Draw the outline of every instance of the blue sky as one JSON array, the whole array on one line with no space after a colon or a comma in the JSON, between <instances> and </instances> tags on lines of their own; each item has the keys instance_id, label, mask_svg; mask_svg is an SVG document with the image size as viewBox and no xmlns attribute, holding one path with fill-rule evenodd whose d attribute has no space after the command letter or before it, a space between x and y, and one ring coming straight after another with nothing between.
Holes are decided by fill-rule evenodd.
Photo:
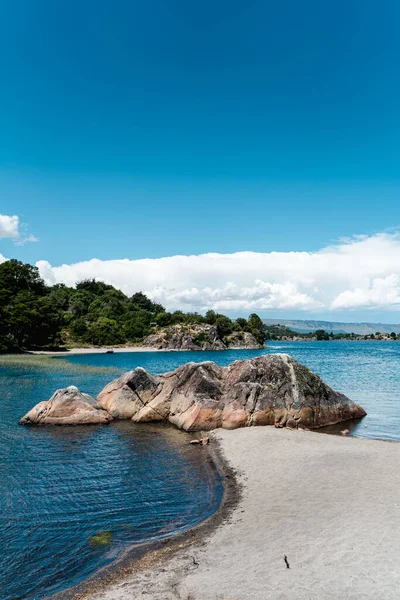
<instances>
[{"instance_id":1,"label":"blue sky","mask_svg":"<svg viewBox=\"0 0 400 600\"><path fill-rule=\"evenodd\" d=\"M147 2L90 0L61 3L48 0L0 0L0 215L16 215L38 242L15 245L10 237L0 240L0 254L31 262L44 260L54 265L69 264L96 258L103 260L152 258L207 253L317 251L338 239L359 234L370 235L400 226L400 157L399 3L391 0L303 1L193 2L152 0Z\"/></svg>"}]
</instances>

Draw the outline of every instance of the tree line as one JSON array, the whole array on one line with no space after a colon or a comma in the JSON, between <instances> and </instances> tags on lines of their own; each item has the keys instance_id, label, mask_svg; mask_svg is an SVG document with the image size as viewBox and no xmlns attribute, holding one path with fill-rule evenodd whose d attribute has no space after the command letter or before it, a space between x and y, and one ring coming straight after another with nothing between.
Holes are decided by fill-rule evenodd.
<instances>
[{"instance_id":1,"label":"tree line","mask_svg":"<svg viewBox=\"0 0 400 600\"><path fill-rule=\"evenodd\" d=\"M168 312L161 304L154 302L141 292L136 293L129 297L112 286L93 279L81 281L74 287L69 287L63 284L47 285L40 276L37 267L12 259L0 264L0 352L13 352L37 348L54 348L66 345L82 344L95 345L117 345L129 343L140 343L143 338L158 328L176 324L195 324L207 323L216 326L218 334L222 338L236 331L251 332L261 344L265 341L265 327L259 316L253 313L248 319L240 318L235 320L211 310L204 315L192 312L185 313L181 311Z\"/></svg>"}]
</instances>

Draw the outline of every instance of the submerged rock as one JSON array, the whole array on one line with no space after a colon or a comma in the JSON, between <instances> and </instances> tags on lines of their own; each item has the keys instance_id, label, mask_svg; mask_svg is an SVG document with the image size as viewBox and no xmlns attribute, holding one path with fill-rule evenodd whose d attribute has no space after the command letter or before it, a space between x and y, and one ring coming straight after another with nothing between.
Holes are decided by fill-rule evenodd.
<instances>
[{"instance_id":1,"label":"submerged rock","mask_svg":"<svg viewBox=\"0 0 400 600\"><path fill-rule=\"evenodd\" d=\"M188 363L169 373L153 377L143 369L136 369L124 375L107 386L98 397L99 404L111 412L112 416L121 415L138 422L167 420L183 430L209 430L220 427L231 429L244 426L261 425L274 425L278 427L303 428L313 429L364 416L367 412L342 394L334 391L315 374L286 354L263 355L249 360L236 361L225 367L221 367L210 361L198 363Z\"/></svg>"},{"instance_id":2,"label":"submerged rock","mask_svg":"<svg viewBox=\"0 0 400 600\"><path fill-rule=\"evenodd\" d=\"M111 531L103 531L91 537L90 537L88 541L89 545L94 547L97 546L106 546L110 544L112 540L112 535Z\"/></svg>"},{"instance_id":3,"label":"submerged rock","mask_svg":"<svg viewBox=\"0 0 400 600\"><path fill-rule=\"evenodd\" d=\"M33 424L69 425L82 424L100 424L107 423L112 420L112 416L107 412L96 404L96 401L90 396L81 392L74 385L69 387L57 390L49 400L40 402L21 419L19 423L24 425Z\"/></svg>"}]
</instances>

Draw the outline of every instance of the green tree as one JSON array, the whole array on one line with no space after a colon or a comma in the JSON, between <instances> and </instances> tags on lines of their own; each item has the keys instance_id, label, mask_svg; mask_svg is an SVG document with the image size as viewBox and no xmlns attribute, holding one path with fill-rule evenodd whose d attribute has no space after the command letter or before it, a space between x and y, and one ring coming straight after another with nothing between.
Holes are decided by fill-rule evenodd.
<instances>
[{"instance_id":1,"label":"green tree","mask_svg":"<svg viewBox=\"0 0 400 600\"><path fill-rule=\"evenodd\" d=\"M92 324L85 335L85 341L86 341L95 345L116 345L124 342L124 338L120 329L119 325L116 320L105 318L107 317L100 317L97 321Z\"/></svg>"},{"instance_id":2,"label":"green tree","mask_svg":"<svg viewBox=\"0 0 400 600\"><path fill-rule=\"evenodd\" d=\"M233 325L231 319L230 320L227 316L221 315L217 315L216 319L215 324L217 327L218 334L222 339L233 331Z\"/></svg>"},{"instance_id":3,"label":"green tree","mask_svg":"<svg viewBox=\"0 0 400 600\"><path fill-rule=\"evenodd\" d=\"M236 319L236 322L239 326L241 330L246 331L248 330L248 321L244 318L240 317Z\"/></svg>"},{"instance_id":4,"label":"green tree","mask_svg":"<svg viewBox=\"0 0 400 600\"><path fill-rule=\"evenodd\" d=\"M74 339L78 339L84 337L87 332L87 327L85 319L79 317L77 318L72 320L69 326L69 330L70 336Z\"/></svg>"},{"instance_id":5,"label":"green tree","mask_svg":"<svg viewBox=\"0 0 400 600\"><path fill-rule=\"evenodd\" d=\"M260 317L257 314L253 313L249 316L247 323L248 323L248 329L253 335L256 339L258 343L263 344L265 339L265 335L266 329L264 324Z\"/></svg>"},{"instance_id":6,"label":"green tree","mask_svg":"<svg viewBox=\"0 0 400 600\"><path fill-rule=\"evenodd\" d=\"M150 311L142 309L132 313L128 316L123 324L123 334L127 341L136 341L140 340L144 337L149 334L150 330L150 325L152 321L153 315Z\"/></svg>"},{"instance_id":7,"label":"green tree","mask_svg":"<svg viewBox=\"0 0 400 600\"><path fill-rule=\"evenodd\" d=\"M133 307L138 310L143 309L155 314L162 312L165 312L165 308L160 304L152 302L146 295L141 292L138 292L133 295L130 300Z\"/></svg>"},{"instance_id":8,"label":"green tree","mask_svg":"<svg viewBox=\"0 0 400 600\"><path fill-rule=\"evenodd\" d=\"M325 330L321 329L320 329L315 331L315 334L317 341L328 341L330 338L329 339L329 335Z\"/></svg>"},{"instance_id":9,"label":"green tree","mask_svg":"<svg viewBox=\"0 0 400 600\"><path fill-rule=\"evenodd\" d=\"M249 316L248 320L248 324L251 329L259 330L260 331L263 329L264 325L263 321L261 319L257 314L253 313Z\"/></svg>"},{"instance_id":10,"label":"green tree","mask_svg":"<svg viewBox=\"0 0 400 600\"><path fill-rule=\"evenodd\" d=\"M214 325L216 321L217 317L217 315L214 310L208 310L205 315L205 322L211 325Z\"/></svg>"}]
</instances>

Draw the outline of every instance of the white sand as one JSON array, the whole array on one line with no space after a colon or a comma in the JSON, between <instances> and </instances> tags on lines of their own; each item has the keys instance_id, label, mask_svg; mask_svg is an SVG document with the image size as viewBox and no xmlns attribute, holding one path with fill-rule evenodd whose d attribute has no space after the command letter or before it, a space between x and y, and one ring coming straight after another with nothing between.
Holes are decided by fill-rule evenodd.
<instances>
[{"instance_id":1,"label":"white sand","mask_svg":"<svg viewBox=\"0 0 400 600\"><path fill-rule=\"evenodd\" d=\"M230 465L239 471L239 481L243 486L243 497L230 518L204 541L194 539L194 544L181 550L165 563L135 573L92 596L92 600L250 600L295 600L378 599L387 600L400 598L400 444L264 427L215 432ZM283 554L288 556L290 570L285 567Z\"/></svg>"},{"instance_id":2,"label":"white sand","mask_svg":"<svg viewBox=\"0 0 400 600\"><path fill-rule=\"evenodd\" d=\"M66 351L45 351L41 350L35 351L30 351L29 354L48 355L57 355L55 356L63 355L86 354L103 354L109 351L113 351L114 353L133 352L158 352L163 351L152 347L146 347L135 346L131 347L99 347L93 348L89 347L83 348L72 348Z\"/></svg>"}]
</instances>

